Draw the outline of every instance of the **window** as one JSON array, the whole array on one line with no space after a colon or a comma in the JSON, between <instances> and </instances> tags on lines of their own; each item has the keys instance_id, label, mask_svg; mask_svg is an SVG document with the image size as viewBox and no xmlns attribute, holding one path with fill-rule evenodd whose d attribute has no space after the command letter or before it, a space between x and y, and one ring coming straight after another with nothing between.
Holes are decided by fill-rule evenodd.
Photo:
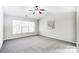
<instances>
[{"instance_id":1,"label":"window","mask_svg":"<svg viewBox=\"0 0 79 59\"><path fill-rule=\"evenodd\" d=\"M30 32L29 31L28 22L22 22L22 27L21 25L22 33Z\"/></svg>"},{"instance_id":2,"label":"window","mask_svg":"<svg viewBox=\"0 0 79 59\"><path fill-rule=\"evenodd\" d=\"M29 32L34 32L35 31L35 27L34 22L28 22Z\"/></svg>"},{"instance_id":3,"label":"window","mask_svg":"<svg viewBox=\"0 0 79 59\"><path fill-rule=\"evenodd\" d=\"M13 34L17 34L24 33L35 32L35 22L27 21L25 21L13 20Z\"/></svg>"},{"instance_id":4,"label":"window","mask_svg":"<svg viewBox=\"0 0 79 59\"><path fill-rule=\"evenodd\" d=\"M13 34L17 34L21 33L21 21L19 21L13 20Z\"/></svg>"}]
</instances>

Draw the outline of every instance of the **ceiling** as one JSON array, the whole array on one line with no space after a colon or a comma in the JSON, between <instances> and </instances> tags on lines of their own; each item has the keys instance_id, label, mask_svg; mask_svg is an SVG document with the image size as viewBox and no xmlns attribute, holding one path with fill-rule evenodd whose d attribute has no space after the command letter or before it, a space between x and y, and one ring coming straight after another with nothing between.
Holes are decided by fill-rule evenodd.
<instances>
[{"instance_id":1,"label":"ceiling","mask_svg":"<svg viewBox=\"0 0 79 59\"><path fill-rule=\"evenodd\" d=\"M41 6L39 7L45 9L45 10L42 15L38 14L40 15L34 15L30 12L28 10L33 8L33 6L5 6L3 7L4 13L4 14L9 15L17 16L24 17L28 17L32 18L39 19L43 17L48 14L52 14L58 12L71 12L75 11L75 7L71 7L63 6L59 7L61 6Z\"/></svg>"}]
</instances>

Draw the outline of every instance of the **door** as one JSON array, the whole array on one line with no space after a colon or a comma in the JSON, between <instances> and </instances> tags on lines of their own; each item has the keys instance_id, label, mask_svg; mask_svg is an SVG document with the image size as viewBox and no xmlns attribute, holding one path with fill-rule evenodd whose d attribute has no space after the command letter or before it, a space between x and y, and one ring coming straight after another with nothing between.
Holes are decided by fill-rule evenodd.
<instances>
[{"instance_id":1,"label":"door","mask_svg":"<svg viewBox=\"0 0 79 59\"><path fill-rule=\"evenodd\" d=\"M0 7L0 49L2 47L3 41L3 11L1 5Z\"/></svg>"}]
</instances>

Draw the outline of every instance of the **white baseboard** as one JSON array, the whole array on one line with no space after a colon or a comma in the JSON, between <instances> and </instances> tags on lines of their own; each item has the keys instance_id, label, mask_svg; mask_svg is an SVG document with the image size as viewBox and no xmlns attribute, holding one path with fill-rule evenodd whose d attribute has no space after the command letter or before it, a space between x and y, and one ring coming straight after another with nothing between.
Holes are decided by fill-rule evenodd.
<instances>
[{"instance_id":1,"label":"white baseboard","mask_svg":"<svg viewBox=\"0 0 79 59\"><path fill-rule=\"evenodd\" d=\"M66 41L66 40L56 39L58 40L59 40L72 43L76 44L76 42ZM55 39L57 38L53 38L45 36L43 37L45 37L53 39ZM42 36L44 35L39 35Z\"/></svg>"}]
</instances>

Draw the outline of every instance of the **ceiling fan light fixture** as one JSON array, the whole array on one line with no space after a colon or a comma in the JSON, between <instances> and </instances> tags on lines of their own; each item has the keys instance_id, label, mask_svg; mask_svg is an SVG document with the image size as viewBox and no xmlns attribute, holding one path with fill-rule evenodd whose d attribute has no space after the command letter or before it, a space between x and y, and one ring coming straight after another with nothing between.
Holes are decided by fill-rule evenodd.
<instances>
[{"instance_id":1,"label":"ceiling fan light fixture","mask_svg":"<svg viewBox=\"0 0 79 59\"><path fill-rule=\"evenodd\" d=\"M44 10L45 12L45 9L40 9L39 6L34 6L34 9L33 10L29 10L29 11L33 11L32 15L33 14L37 14L36 13L42 14Z\"/></svg>"}]
</instances>

